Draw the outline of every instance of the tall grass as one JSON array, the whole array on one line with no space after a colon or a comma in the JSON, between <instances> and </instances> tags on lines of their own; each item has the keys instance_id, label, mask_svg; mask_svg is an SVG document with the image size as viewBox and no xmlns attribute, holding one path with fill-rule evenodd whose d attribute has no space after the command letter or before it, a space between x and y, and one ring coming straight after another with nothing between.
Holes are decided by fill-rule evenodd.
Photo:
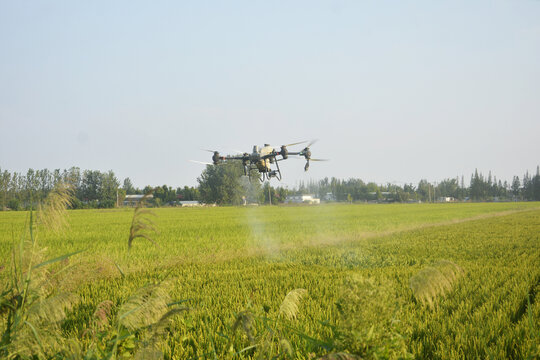
<instances>
[{"instance_id":1,"label":"tall grass","mask_svg":"<svg viewBox=\"0 0 540 360\"><path fill-rule=\"evenodd\" d=\"M446 260L439 260L433 264L423 269L410 279L410 286L416 299L423 304L434 307L436 298L443 295L447 292L451 290L453 285L464 272L462 268L453 262Z\"/></svg>"},{"instance_id":2,"label":"tall grass","mask_svg":"<svg viewBox=\"0 0 540 360\"><path fill-rule=\"evenodd\" d=\"M119 309L117 315L111 319L114 308L113 302L109 300L101 302L96 309L84 335L91 340L85 351L78 343L65 337L61 327L68 313L80 300L76 294L62 291L62 277L70 276L69 271L75 271L66 261L80 251L45 260L46 249L39 245L37 234L41 231L52 231L58 236L67 223L65 218L67 209L73 201L73 192L69 186L59 182L43 203L38 205L37 217L30 211L28 225L22 233L19 242L13 246L10 271L0 293L0 319L5 319L0 342L0 357L8 359L20 359L31 358L44 359L59 358L112 359L134 355L142 359L158 359L164 356L156 346L164 329L172 318L188 309L171 300L164 283L150 284L138 289ZM147 212L138 207L135 212L130 233L130 245L133 238L142 237L152 240L143 231L150 229L144 218ZM139 350L135 351L135 334L142 329L146 330L147 335L142 342Z\"/></svg>"},{"instance_id":3,"label":"tall grass","mask_svg":"<svg viewBox=\"0 0 540 360\"><path fill-rule=\"evenodd\" d=\"M146 202L151 194L151 192L149 192L143 196L143 197L137 204L134 213L131 224L128 242L128 248L131 249L133 241L138 238L143 238L156 245L155 241L153 240L152 236L157 230L154 221L150 218L155 215L151 209L145 208Z\"/></svg>"},{"instance_id":4,"label":"tall grass","mask_svg":"<svg viewBox=\"0 0 540 360\"><path fill-rule=\"evenodd\" d=\"M33 211L29 213L28 229L23 231L18 242L13 245L10 272L1 292L0 303L0 312L6 319L0 343L0 355L8 359L30 357L34 356L41 358L60 352L66 346L61 335L60 324L66 317L66 311L70 310L78 299L76 295L59 291L57 287L69 266L60 263L76 253L64 255L50 260L45 260L45 249L39 246L37 234L41 228L58 231L65 223L62 217L73 196L68 187L58 184L46 199L44 206L40 206L37 214L38 222L35 221Z\"/></svg>"}]
</instances>

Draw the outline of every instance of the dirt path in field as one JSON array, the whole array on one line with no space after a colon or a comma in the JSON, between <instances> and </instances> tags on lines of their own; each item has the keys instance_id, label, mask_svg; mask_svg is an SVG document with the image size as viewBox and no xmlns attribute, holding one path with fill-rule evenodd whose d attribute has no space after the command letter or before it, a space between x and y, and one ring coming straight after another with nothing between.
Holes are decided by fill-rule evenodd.
<instances>
[{"instance_id":1,"label":"dirt path in field","mask_svg":"<svg viewBox=\"0 0 540 360\"><path fill-rule=\"evenodd\" d=\"M476 215L468 218L454 219L431 223L420 224L393 229L375 232L360 232L350 237L344 238L321 237L320 239L316 239L308 244L303 244L307 247L330 245L334 245L345 242L353 242L363 240L390 236L395 234L419 230L463 223L474 221L487 219L534 211L540 210L540 206L535 208L519 209L507 210L498 212ZM296 248L293 246L291 247L286 244L283 249L288 248Z\"/></svg>"},{"instance_id":2,"label":"dirt path in field","mask_svg":"<svg viewBox=\"0 0 540 360\"><path fill-rule=\"evenodd\" d=\"M238 250L222 250L216 253L199 256L195 263L205 263L226 262L241 258L245 258L261 256L279 256L279 253L283 251L313 248L323 246L333 246L346 243L351 243L385 237L400 233L463 223L474 221L506 216L521 213L540 210L540 206L535 208L508 210L499 212L476 215L471 217L459 219L454 219L431 223L426 223L398 228L374 232L359 232L350 236L342 237L327 235L323 235L312 237L301 243L287 244L281 244L277 243L271 244L252 245Z\"/></svg>"}]
</instances>

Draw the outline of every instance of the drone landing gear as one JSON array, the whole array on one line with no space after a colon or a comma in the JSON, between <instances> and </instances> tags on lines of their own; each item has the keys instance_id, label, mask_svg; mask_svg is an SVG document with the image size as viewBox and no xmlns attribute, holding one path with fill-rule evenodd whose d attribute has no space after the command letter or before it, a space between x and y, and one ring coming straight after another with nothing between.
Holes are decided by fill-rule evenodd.
<instances>
[{"instance_id":1,"label":"drone landing gear","mask_svg":"<svg viewBox=\"0 0 540 360\"><path fill-rule=\"evenodd\" d=\"M282 177L278 162L276 159L275 163L277 168L276 170L271 170L263 174L263 180L266 173L266 179L271 180L269 179L275 178L279 181L281 181Z\"/></svg>"},{"instance_id":2,"label":"drone landing gear","mask_svg":"<svg viewBox=\"0 0 540 360\"><path fill-rule=\"evenodd\" d=\"M265 180L272 180L270 179L275 178L279 181L281 181L282 177L281 170L280 171L278 160L275 161L276 166L276 170L265 169L263 169L267 171L261 171L256 167L254 167L250 165L244 165L244 175L249 177L250 181L251 181L252 176L251 175L251 170L255 170L255 169L259 170L259 180L262 184Z\"/></svg>"},{"instance_id":3,"label":"drone landing gear","mask_svg":"<svg viewBox=\"0 0 540 360\"><path fill-rule=\"evenodd\" d=\"M263 173L262 180L260 181L264 181L265 177L268 180L272 180L270 179L275 178L279 181L281 181L281 172L278 170L273 170L266 173Z\"/></svg>"},{"instance_id":4,"label":"drone landing gear","mask_svg":"<svg viewBox=\"0 0 540 360\"><path fill-rule=\"evenodd\" d=\"M250 182L252 181L252 170L258 169L257 168L250 165L244 165L244 176L246 176L248 177ZM265 173L263 173L259 172L259 176L258 179L261 183L264 182L265 178Z\"/></svg>"}]
</instances>

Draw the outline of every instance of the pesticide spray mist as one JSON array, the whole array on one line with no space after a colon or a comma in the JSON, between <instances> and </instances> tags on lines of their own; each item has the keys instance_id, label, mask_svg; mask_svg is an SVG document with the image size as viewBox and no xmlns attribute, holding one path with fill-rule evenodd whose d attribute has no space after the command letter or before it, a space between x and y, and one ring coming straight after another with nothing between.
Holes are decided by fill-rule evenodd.
<instances>
[{"instance_id":1,"label":"pesticide spray mist","mask_svg":"<svg viewBox=\"0 0 540 360\"><path fill-rule=\"evenodd\" d=\"M275 259L280 257L280 244L279 240L275 239L272 229L267 225L272 222L266 217L271 215L268 209L257 207L257 199L260 195L261 187L252 183L248 177L242 177L240 182L245 195L244 205L246 206L245 213L246 223L249 227L251 232L251 236L248 241L248 247L254 248L258 252Z\"/></svg>"}]
</instances>

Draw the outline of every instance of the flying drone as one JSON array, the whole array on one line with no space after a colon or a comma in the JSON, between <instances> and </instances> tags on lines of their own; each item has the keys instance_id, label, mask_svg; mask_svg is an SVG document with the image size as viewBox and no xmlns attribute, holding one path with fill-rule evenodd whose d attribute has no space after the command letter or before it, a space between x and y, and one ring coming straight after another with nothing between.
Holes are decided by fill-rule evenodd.
<instances>
[{"instance_id":1,"label":"flying drone","mask_svg":"<svg viewBox=\"0 0 540 360\"><path fill-rule=\"evenodd\" d=\"M230 155L222 156L218 151L212 150L203 150L213 153L212 159L212 163L201 162L192 160L194 162L210 165L218 165L221 163L231 161L241 161L244 168L244 175L249 176L252 170L257 170L259 173L259 179L262 183L266 179L276 178L278 180L282 179L281 171L279 166L279 162L287 159L291 156L296 156L303 157L306 161L303 171L308 171L310 165L310 161L327 161L327 159L317 159L311 158L311 152L310 147L318 140L312 140L306 147L299 151L295 152L289 151L287 147L306 143L306 141L283 145L277 148L267 143L261 148L255 144L251 153L244 152L239 155ZM274 163L277 169L271 168Z\"/></svg>"}]
</instances>

